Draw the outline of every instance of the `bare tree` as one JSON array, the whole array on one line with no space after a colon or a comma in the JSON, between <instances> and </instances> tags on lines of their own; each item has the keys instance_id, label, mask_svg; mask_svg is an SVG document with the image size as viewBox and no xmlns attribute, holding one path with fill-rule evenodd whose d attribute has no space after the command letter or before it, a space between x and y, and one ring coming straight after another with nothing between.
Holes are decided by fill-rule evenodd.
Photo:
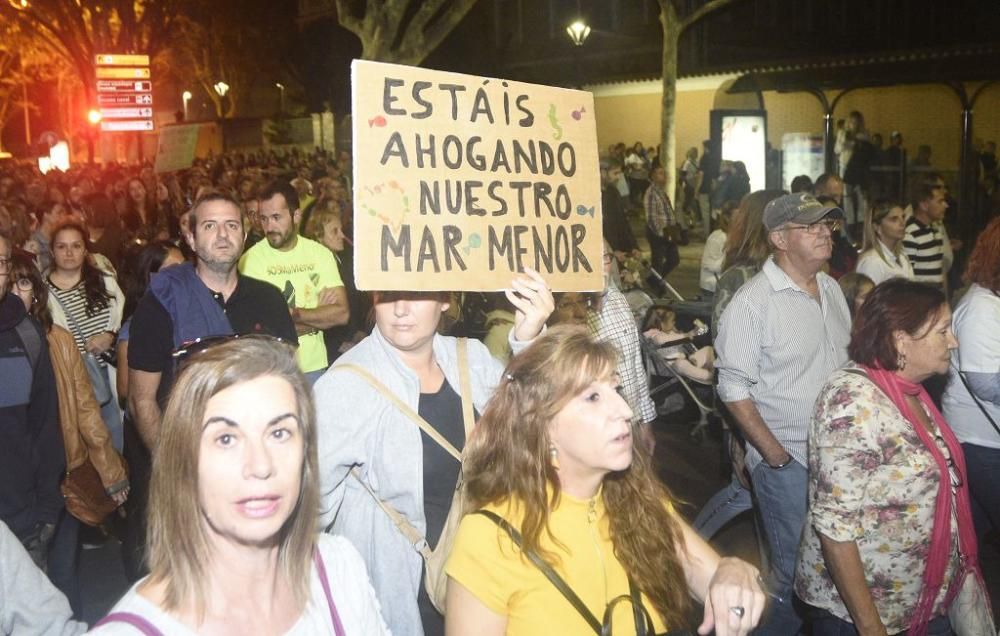
<instances>
[{"instance_id":1,"label":"bare tree","mask_svg":"<svg viewBox=\"0 0 1000 636\"><path fill-rule=\"evenodd\" d=\"M127 53L146 54L153 58L162 51L182 0L30 0L26 2L0 2L0 22L10 20L37 38L63 59L76 71L88 98L92 98L95 90L95 54L100 53Z\"/></svg>"},{"instance_id":2,"label":"bare tree","mask_svg":"<svg viewBox=\"0 0 1000 636\"><path fill-rule=\"evenodd\" d=\"M0 151L2 151L2 131L16 115L37 111L37 107L25 99L28 84L38 81L45 81L59 78L60 74L68 69L68 65L63 61L52 56L38 40L13 21L0 20Z\"/></svg>"},{"instance_id":3,"label":"bare tree","mask_svg":"<svg viewBox=\"0 0 1000 636\"><path fill-rule=\"evenodd\" d=\"M732 4L738 0L708 0L699 7L682 18L678 8L680 0L658 0L660 7L660 20L663 32L662 69L661 136L660 163L665 169L667 178L666 192L673 193L675 186L675 173L676 140L675 133L676 95L678 43L681 36L686 29L709 14Z\"/></svg>"},{"instance_id":4,"label":"bare tree","mask_svg":"<svg viewBox=\"0 0 1000 636\"><path fill-rule=\"evenodd\" d=\"M359 3L351 0L335 0L338 20L341 26L355 34L362 42L362 59L413 65L419 65L465 17L478 0L365 0L363 12L356 12Z\"/></svg>"}]
</instances>

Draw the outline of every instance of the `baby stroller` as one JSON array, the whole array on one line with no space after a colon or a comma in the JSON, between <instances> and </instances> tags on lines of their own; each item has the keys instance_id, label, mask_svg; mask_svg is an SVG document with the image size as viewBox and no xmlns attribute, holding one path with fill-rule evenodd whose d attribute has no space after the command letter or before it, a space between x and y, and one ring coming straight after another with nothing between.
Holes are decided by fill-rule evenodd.
<instances>
[{"instance_id":1,"label":"baby stroller","mask_svg":"<svg viewBox=\"0 0 1000 636\"><path fill-rule=\"evenodd\" d=\"M681 303L657 301L651 304L639 325L641 334L640 342L651 395L661 416L682 411L690 402L698 412L698 421L690 434L700 441L704 441L711 418L715 416L711 371L703 376L697 377L680 369L674 360L695 358L704 351L695 344L708 333L708 326L698 318L690 318L693 328L676 339L658 342L644 334L651 323L657 322L663 310L673 312L681 319ZM671 352L668 356L663 355L664 351Z\"/></svg>"}]
</instances>

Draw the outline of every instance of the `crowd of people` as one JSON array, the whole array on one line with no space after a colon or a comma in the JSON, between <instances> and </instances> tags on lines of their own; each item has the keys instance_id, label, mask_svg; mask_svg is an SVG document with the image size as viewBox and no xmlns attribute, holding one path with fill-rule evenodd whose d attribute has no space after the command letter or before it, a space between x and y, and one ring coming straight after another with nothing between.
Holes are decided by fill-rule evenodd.
<instances>
[{"instance_id":1,"label":"crowd of people","mask_svg":"<svg viewBox=\"0 0 1000 636\"><path fill-rule=\"evenodd\" d=\"M791 193L768 189L713 203L718 227L707 237L701 261L701 299L712 302L710 346L679 348L692 334L647 325L643 336L671 362L675 372L699 383L711 368L733 460L733 479L703 507L693 525L707 539L740 513L755 509L767 547L772 609L755 633L796 634L807 625L813 634L866 633L993 633L966 630L969 611L948 611L968 589L982 592L983 578L977 562L977 541L999 527L990 476L1000 444L996 402L1000 360L991 330L1000 309L1000 219L967 234L978 238L959 260L962 242L949 237L944 214L953 203L943 177L925 167L911 179L909 200L880 199L868 204L869 189L851 172L793 179ZM653 168L644 211L653 271L670 272L684 239L680 226L695 226L672 207ZM843 169L856 165L870 149L861 114L853 113L842 133L838 156ZM634 264L635 247L613 215L605 218L605 233L624 265ZM605 162L605 207L615 211L617 159ZM679 174L699 170L692 151ZM626 286L642 286L643 274L623 276Z\"/></svg>"},{"instance_id":2,"label":"crowd of people","mask_svg":"<svg viewBox=\"0 0 1000 636\"><path fill-rule=\"evenodd\" d=\"M861 250L844 233L850 185L835 174L796 180L792 192L751 189L737 161L704 183L712 153L689 153L682 170L686 209L675 211L662 168L639 145L602 161L605 289L591 294L553 293L542 275L527 269L491 300L480 340L445 335L459 301L454 294L388 290L358 293L352 275L350 155L234 153L170 175L156 175L150 167L90 166L44 175L18 165L0 173L0 363L4 370L0 463L8 468L0 490L0 633L82 633L78 562L82 524L110 527L122 537L124 567L132 586L94 633L490 634L715 632L721 634L835 634L962 634L976 611L948 612L982 588L977 542L1000 521L1000 500L990 486L1000 447L997 320L1000 310L1000 220L984 228L969 255L963 277L969 285L952 314L954 247L941 223L949 200L943 180L932 172L915 184L909 201L865 204ZM680 373L716 390L735 452L732 478L689 525L652 467L657 404L651 396L643 352L651 348ZM694 218L706 239L699 284L712 306L710 342L686 348L703 330L681 331L674 311L662 308L639 322L625 290L642 282L632 266L647 256L632 232L628 210L641 202L650 266L664 277L675 267ZM717 553L706 541L737 514L752 509L760 516L769 572ZM64 502L85 470L115 513L96 521Z\"/></svg>"},{"instance_id":3,"label":"crowd of people","mask_svg":"<svg viewBox=\"0 0 1000 636\"><path fill-rule=\"evenodd\" d=\"M453 295L390 289L363 296L354 289L350 264L350 158L317 154L229 155L178 174L156 175L147 167L87 167L44 175L20 166L0 174L0 341L5 369L3 464L11 468L0 495L0 518L11 533L0 568L0 624L7 633L80 633L80 524L108 526L121 535L124 566L132 586L94 633L331 633L462 634L475 627L495 633L535 633L546 620L550 630L579 632L596 624L648 633L689 629L693 600L705 606L700 628L723 634L748 634L764 612L765 593L755 567L738 559L721 557L687 525L651 468L653 410L637 348L621 350L618 331L630 324L633 346L638 333L625 300L612 284L605 293L604 330L546 326L557 306L545 279L530 269L514 278L503 298L506 337L490 341L511 360L507 367L477 340L442 335ZM63 503L71 477L94 468L100 494L125 511L124 529L115 513L98 522ZM517 552L496 543L503 531Z\"/></svg>"}]
</instances>

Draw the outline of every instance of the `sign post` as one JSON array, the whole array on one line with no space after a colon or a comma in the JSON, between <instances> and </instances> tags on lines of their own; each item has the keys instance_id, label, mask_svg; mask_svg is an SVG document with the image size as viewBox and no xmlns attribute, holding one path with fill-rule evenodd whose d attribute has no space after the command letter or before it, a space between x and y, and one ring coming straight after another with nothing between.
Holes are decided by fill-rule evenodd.
<instances>
[{"instance_id":1,"label":"sign post","mask_svg":"<svg viewBox=\"0 0 1000 636\"><path fill-rule=\"evenodd\" d=\"M101 131L106 132L149 131L154 130L152 106L152 84L148 55L97 54L95 58L97 83L97 99L101 117Z\"/></svg>"},{"instance_id":2,"label":"sign post","mask_svg":"<svg viewBox=\"0 0 1000 636\"><path fill-rule=\"evenodd\" d=\"M355 275L358 289L433 291L492 291L508 288L514 275L528 267L538 271L555 291L588 291L604 289L600 178L592 94L587 92L358 60L352 64L353 107Z\"/></svg>"}]
</instances>

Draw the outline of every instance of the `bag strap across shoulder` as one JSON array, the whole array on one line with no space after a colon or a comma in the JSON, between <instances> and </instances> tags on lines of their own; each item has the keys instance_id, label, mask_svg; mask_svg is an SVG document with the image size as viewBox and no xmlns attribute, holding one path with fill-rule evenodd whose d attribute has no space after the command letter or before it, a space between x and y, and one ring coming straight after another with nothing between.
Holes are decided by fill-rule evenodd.
<instances>
[{"instance_id":1,"label":"bag strap across shoulder","mask_svg":"<svg viewBox=\"0 0 1000 636\"><path fill-rule=\"evenodd\" d=\"M461 453L428 422L392 392L366 369L356 364L345 363L334 366L332 370L344 370L352 372L362 378L387 399L454 458L461 462ZM433 553L424 535L411 524L402 513L385 503L362 477L359 467L351 468L350 474L358 481L379 507L390 519L397 529L425 560L429 559ZM467 338L458 338L457 343L460 388L465 431L467 439L474 426L474 420L467 352Z\"/></svg>"},{"instance_id":2,"label":"bag strap across shoulder","mask_svg":"<svg viewBox=\"0 0 1000 636\"><path fill-rule=\"evenodd\" d=\"M33 373L36 369L41 353L41 335L36 327L26 315L15 327L16 332L25 348Z\"/></svg>"},{"instance_id":3,"label":"bag strap across shoulder","mask_svg":"<svg viewBox=\"0 0 1000 636\"><path fill-rule=\"evenodd\" d=\"M474 512L489 519L508 534L512 541L522 552L543 574L584 619L598 636L602 635L602 624L594 615L562 577L537 554L533 551L523 549L522 535L501 516L489 510L481 509Z\"/></svg>"},{"instance_id":4,"label":"bag strap across shoulder","mask_svg":"<svg viewBox=\"0 0 1000 636\"><path fill-rule=\"evenodd\" d=\"M163 636L163 633L159 630L148 620L137 614L126 612L115 612L110 614L98 622L94 627L99 627L107 624L116 622L129 624L145 636Z\"/></svg>"},{"instance_id":5,"label":"bag strap across shoulder","mask_svg":"<svg viewBox=\"0 0 1000 636\"><path fill-rule=\"evenodd\" d=\"M87 338L84 338L83 333L77 321L73 315L68 309L65 304L59 296L54 290L50 290L50 297L55 299L62 309L64 314L69 322L72 329L81 340L85 342Z\"/></svg>"},{"instance_id":6,"label":"bag strap across shoulder","mask_svg":"<svg viewBox=\"0 0 1000 636\"><path fill-rule=\"evenodd\" d=\"M330 613L336 636L344 636L346 634L333 598L324 562L318 548L315 548L313 558L317 569L317 573L323 589Z\"/></svg>"},{"instance_id":7,"label":"bag strap across shoulder","mask_svg":"<svg viewBox=\"0 0 1000 636\"><path fill-rule=\"evenodd\" d=\"M334 366L332 370L343 370L352 372L363 379L388 400L401 412L411 419L419 428L457 460L461 462L461 453L430 424L412 408L404 402L367 370L356 364L347 363Z\"/></svg>"},{"instance_id":8,"label":"bag strap across shoulder","mask_svg":"<svg viewBox=\"0 0 1000 636\"><path fill-rule=\"evenodd\" d=\"M640 593L630 575L628 578L629 594L616 597L609 602L603 615L603 622L599 621L564 579L535 552L524 548L521 534L501 516L489 510L481 509L471 513L484 516L504 530L519 549L543 574L576 610L598 636L611 636L613 610L620 602L629 601L633 608L633 617L635 624L635 633L639 635L651 636L653 632L653 623L648 611L642 603Z\"/></svg>"},{"instance_id":9,"label":"bag strap across shoulder","mask_svg":"<svg viewBox=\"0 0 1000 636\"><path fill-rule=\"evenodd\" d=\"M979 397L975 393L970 385L967 378L965 377L965 373L956 367L957 374L961 380L965 388L999 436L1000 434L1000 427L993 418L982 403Z\"/></svg>"}]
</instances>

